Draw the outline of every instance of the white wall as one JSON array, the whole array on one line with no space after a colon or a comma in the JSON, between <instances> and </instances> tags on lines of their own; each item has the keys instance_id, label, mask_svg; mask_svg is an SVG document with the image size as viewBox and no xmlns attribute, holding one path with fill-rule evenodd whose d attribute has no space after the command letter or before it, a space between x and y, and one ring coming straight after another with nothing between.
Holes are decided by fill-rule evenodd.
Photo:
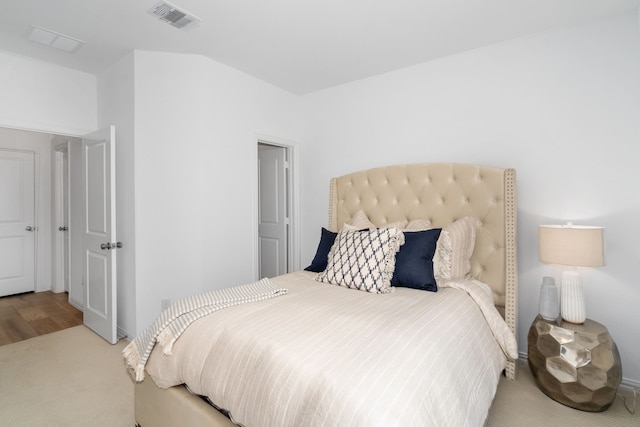
<instances>
[{"instance_id":1,"label":"white wall","mask_svg":"<svg viewBox=\"0 0 640 427\"><path fill-rule=\"evenodd\" d=\"M0 125L77 136L115 123L116 130L118 238L125 245L118 253L118 331L133 336L153 320L160 310L160 299L174 300L192 293L250 281L255 278L255 188L257 184L255 135L259 134L294 141L299 138L299 97L201 56L145 52L132 52L97 77L0 51L0 92ZM50 160L48 156L42 163L48 168L41 173L48 196L43 205L50 207ZM51 285L51 254L42 266L47 288ZM41 247L51 248L50 238ZM50 156L48 145L43 155ZM50 237L50 219L46 225Z\"/></svg>"},{"instance_id":2,"label":"white wall","mask_svg":"<svg viewBox=\"0 0 640 427\"><path fill-rule=\"evenodd\" d=\"M560 272L540 263L537 256L537 225L547 223L575 222L606 227L606 266L583 273L588 317L605 324L620 348L625 380L640 383L640 324L636 313L640 306L640 287L635 276L640 257L637 240L640 235L640 198L638 194L640 146L639 105L640 50L636 12L611 20L527 37L453 56L303 96L302 207L302 260L311 260L316 247L320 226L325 225L329 177L386 164L441 161L466 162L517 169L519 210L519 352L527 353L526 334L537 312L538 294L543 274L560 278Z\"/></svg>"},{"instance_id":3,"label":"white wall","mask_svg":"<svg viewBox=\"0 0 640 427\"><path fill-rule=\"evenodd\" d=\"M0 109L0 126L5 127L72 135L82 135L96 129L96 76L5 52L0 51Z\"/></svg>"},{"instance_id":4,"label":"white wall","mask_svg":"<svg viewBox=\"0 0 640 427\"><path fill-rule=\"evenodd\" d=\"M0 148L30 151L34 153L35 161L36 211L36 257L35 292L51 290L52 282L52 214L51 208L52 204L51 167L51 135L43 133L31 132L0 127Z\"/></svg>"},{"instance_id":5,"label":"white wall","mask_svg":"<svg viewBox=\"0 0 640 427\"><path fill-rule=\"evenodd\" d=\"M141 331L160 313L161 299L175 300L194 293L249 282L256 279L254 254L257 241L255 233L255 188L257 184L257 149L254 134L259 133L296 141L299 135L299 98L287 92L202 56L135 51L135 216L136 302L137 330Z\"/></svg>"}]
</instances>

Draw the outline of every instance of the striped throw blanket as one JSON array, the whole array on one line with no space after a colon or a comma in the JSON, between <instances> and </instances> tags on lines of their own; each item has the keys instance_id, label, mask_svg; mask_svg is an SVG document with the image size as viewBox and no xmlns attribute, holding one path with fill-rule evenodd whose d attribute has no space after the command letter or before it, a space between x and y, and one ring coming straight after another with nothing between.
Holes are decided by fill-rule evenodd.
<instances>
[{"instance_id":1,"label":"striped throw blanket","mask_svg":"<svg viewBox=\"0 0 640 427\"><path fill-rule=\"evenodd\" d=\"M256 282L191 296L176 302L164 311L159 318L123 349L123 355L127 365L136 381L142 381L144 377L144 367L156 343L163 345L163 353L167 355L171 354L173 344L187 327L196 320L220 309L241 304L263 300L286 294L288 289L276 287L267 277Z\"/></svg>"}]
</instances>

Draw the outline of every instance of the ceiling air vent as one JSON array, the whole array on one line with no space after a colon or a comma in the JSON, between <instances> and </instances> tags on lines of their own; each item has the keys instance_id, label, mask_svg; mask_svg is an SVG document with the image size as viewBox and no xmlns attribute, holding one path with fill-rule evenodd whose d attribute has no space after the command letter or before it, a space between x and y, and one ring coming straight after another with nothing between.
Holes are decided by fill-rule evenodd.
<instances>
[{"instance_id":1,"label":"ceiling air vent","mask_svg":"<svg viewBox=\"0 0 640 427\"><path fill-rule=\"evenodd\" d=\"M193 26L202 20L189 13L179 9L170 3L162 1L158 3L149 10L148 12L160 20L166 22L179 29L186 29Z\"/></svg>"}]
</instances>

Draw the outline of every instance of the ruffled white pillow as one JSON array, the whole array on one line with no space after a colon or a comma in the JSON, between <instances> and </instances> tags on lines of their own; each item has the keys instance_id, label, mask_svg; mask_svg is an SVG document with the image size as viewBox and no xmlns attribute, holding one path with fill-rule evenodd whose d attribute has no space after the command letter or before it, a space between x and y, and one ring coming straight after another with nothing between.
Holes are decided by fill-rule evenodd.
<instances>
[{"instance_id":1,"label":"ruffled white pillow","mask_svg":"<svg viewBox=\"0 0 640 427\"><path fill-rule=\"evenodd\" d=\"M397 228L386 228L369 231L341 231L337 236L328 256L327 268L316 276L316 280L349 288L374 293L387 293L391 291L391 281L395 268L396 253L405 240L403 232Z\"/></svg>"},{"instance_id":2,"label":"ruffled white pillow","mask_svg":"<svg viewBox=\"0 0 640 427\"><path fill-rule=\"evenodd\" d=\"M406 227L408 222L406 220L402 221L397 221L388 223L378 227L370 221L367 215L363 210L358 210L352 217L348 222L344 224L342 230L350 231L359 230L374 230L377 228L397 228L402 229Z\"/></svg>"},{"instance_id":3,"label":"ruffled white pillow","mask_svg":"<svg viewBox=\"0 0 640 427\"><path fill-rule=\"evenodd\" d=\"M404 231L425 231L433 228L430 221L426 219L417 219L410 221L404 229Z\"/></svg>"},{"instance_id":4,"label":"ruffled white pillow","mask_svg":"<svg viewBox=\"0 0 640 427\"><path fill-rule=\"evenodd\" d=\"M465 217L444 226L438 240L436 251L433 261L434 263L434 275L438 284L451 280L466 278L470 278L471 264L471 259L475 247L476 233L476 220L472 217Z\"/></svg>"},{"instance_id":5,"label":"ruffled white pillow","mask_svg":"<svg viewBox=\"0 0 640 427\"><path fill-rule=\"evenodd\" d=\"M470 260L474 251L476 236L476 218L466 216L443 227L437 243L436 251L433 259L434 267L434 275L439 286L443 283L452 280L466 278L470 277L471 264ZM427 230L433 228L429 220L423 219L416 219L409 222L404 231L418 231Z\"/></svg>"}]
</instances>

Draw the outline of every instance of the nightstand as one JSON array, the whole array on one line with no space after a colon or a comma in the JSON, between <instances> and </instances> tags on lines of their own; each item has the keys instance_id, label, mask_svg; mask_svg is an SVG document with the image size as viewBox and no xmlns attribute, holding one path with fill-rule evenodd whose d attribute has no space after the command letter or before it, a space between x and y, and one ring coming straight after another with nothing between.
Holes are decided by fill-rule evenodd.
<instances>
[{"instance_id":1,"label":"nightstand","mask_svg":"<svg viewBox=\"0 0 640 427\"><path fill-rule=\"evenodd\" d=\"M615 343L604 326L588 318L583 324L574 324L563 321L560 317L553 321L546 320L537 315L528 333L528 363L538 387L549 397L567 406L584 411L601 412L610 407L615 398L617 390L622 378L621 362L618 350Z\"/></svg>"}]
</instances>

